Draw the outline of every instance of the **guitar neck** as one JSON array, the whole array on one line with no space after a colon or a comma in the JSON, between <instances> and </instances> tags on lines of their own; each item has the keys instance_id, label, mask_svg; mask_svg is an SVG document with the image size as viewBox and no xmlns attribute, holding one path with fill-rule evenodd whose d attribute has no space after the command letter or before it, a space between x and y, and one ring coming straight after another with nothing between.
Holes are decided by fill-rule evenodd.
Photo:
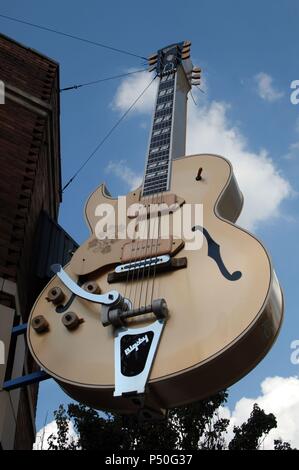
<instances>
[{"instance_id":1,"label":"guitar neck","mask_svg":"<svg viewBox=\"0 0 299 470\"><path fill-rule=\"evenodd\" d=\"M190 85L183 68L180 64L177 69L165 73L160 77L156 100L145 171L143 182L142 196L148 196L170 190L171 160L185 155L186 133L187 95L190 89Z\"/></svg>"}]
</instances>

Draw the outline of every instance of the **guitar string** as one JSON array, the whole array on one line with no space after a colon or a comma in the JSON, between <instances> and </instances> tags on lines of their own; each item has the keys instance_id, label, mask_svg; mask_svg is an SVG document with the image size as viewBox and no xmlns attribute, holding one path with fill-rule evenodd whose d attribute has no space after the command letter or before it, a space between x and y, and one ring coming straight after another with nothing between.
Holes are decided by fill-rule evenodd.
<instances>
[{"instance_id":1,"label":"guitar string","mask_svg":"<svg viewBox=\"0 0 299 470\"><path fill-rule=\"evenodd\" d=\"M63 191L71 184L74 179L83 168L104 142L111 134L113 131L120 123L129 112L143 95L151 85L157 77L157 73L151 81L127 110L121 117L109 132L100 143L88 158L81 166L73 176L64 187L62 191ZM129 276L131 268L132 260L132 255L129 261L129 266L126 278L125 289L125 296L126 298L127 285L129 281Z\"/></svg>"},{"instance_id":2,"label":"guitar string","mask_svg":"<svg viewBox=\"0 0 299 470\"><path fill-rule=\"evenodd\" d=\"M154 263L153 276L151 294L150 301L151 305L153 301L154 287L156 274L157 262L158 247L159 233L161 229L162 215L162 213L160 213L160 217L158 213L158 237L156 247L155 259ZM174 88L175 84L176 72L175 73L174 71L172 81L173 79L173 83L172 104L172 112L171 127L172 125L173 116L174 96ZM170 154L170 141L169 143L169 149L168 156L169 154L168 161L168 172L170 172L171 155ZM160 204L162 204L163 200L163 193L162 191L160 200ZM171 73L170 72L167 76L171 75ZM149 281L149 276L148 279Z\"/></svg>"},{"instance_id":3,"label":"guitar string","mask_svg":"<svg viewBox=\"0 0 299 470\"><path fill-rule=\"evenodd\" d=\"M135 228L134 235L131 246L132 247L130 256L128 269L126 278L125 291L125 297L126 295L127 289L127 285L130 284L128 298L131 303L133 309L133 304L135 303L131 301L131 296L133 288L133 284L135 275L135 270L132 264L136 263L138 255L138 242L136 228L138 220L138 216L137 216ZM133 252L134 240L136 245L135 248L135 256L133 256ZM156 74L151 83L156 79L158 75ZM130 280L130 278L131 272L132 270L132 276Z\"/></svg>"},{"instance_id":4,"label":"guitar string","mask_svg":"<svg viewBox=\"0 0 299 470\"><path fill-rule=\"evenodd\" d=\"M147 208L149 204L148 204L146 200L144 201L145 209L145 215L143 212L141 215L141 222L145 216L144 225L142 228L142 233L138 230L140 240L139 245L137 241L136 252L136 259L140 257L140 260L144 259L143 265L145 265L146 260L146 256L143 256L143 245L145 242L145 252L146 254L147 240L147 230L148 226L147 221ZM139 265L137 269L137 273L135 283L134 301L133 299L134 308L138 306L135 304L137 296L138 288L138 283L141 269L142 269L141 265ZM138 256L138 251L140 247L140 253ZM132 277L132 281L133 283L134 276ZM133 275L135 270L133 268Z\"/></svg>"},{"instance_id":5,"label":"guitar string","mask_svg":"<svg viewBox=\"0 0 299 470\"><path fill-rule=\"evenodd\" d=\"M145 241L145 245L144 256L142 252L143 264L144 266L140 265L137 273L136 285L135 294L137 296L138 286L138 282L141 271L142 271L140 286L139 291L139 297L138 308L141 308L141 303L143 290L145 273L147 264L148 273L150 273L151 266L152 248L154 238L150 243L151 227L151 215L150 210L152 204L155 200L156 195L155 192L148 198L148 202L146 206L146 217L145 224L147 231L147 235ZM149 246L151 247L149 252L150 260L149 266L146 262L148 254L148 250ZM145 298L145 302L144 306L146 306L146 295ZM160 88L158 86L158 95ZM154 123L153 125L152 131L153 133ZM135 302L135 296L134 297L134 304ZM157 101L158 103L158 96Z\"/></svg>"},{"instance_id":6,"label":"guitar string","mask_svg":"<svg viewBox=\"0 0 299 470\"><path fill-rule=\"evenodd\" d=\"M145 295L144 306L148 305L147 304L147 297L152 261L153 256L154 240L156 240L156 253L157 255L159 236L159 222L158 225L158 231L157 236L155 239L156 231L156 221L159 216L159 212L156 217L153 213L154 219L154 225L152 226L152 215L150 209L149 220L149 234L151 234L151 228L152 230L152 238L150 244L150 250L149 254L150 258L149 264L147 266L148 271L147 274L147 280L145 283L146 287L145 291ZM152 196L152 203L159 205L158 197L160 193L160 197L162 200L162 196L159 189L163 187L164 183L160 182L160 185L158 186L158 191L155 191ZM144 282L145 276L145 263L144 263L142 275L142 279L140 291L139 302L139 307L140 309ZM146 248L145 260L147 255L147 250ZM146 247L147 249L149 244L148 243Z\"/></svg>"},{"instance_id":7,"label":"guitar string","mask_svg":"<svg viewBox=\"0 0 299 470\"><path fill-rule=\"evenodd\" d=\"M155 227L156 225L156 220L158 224L156 235L157 235L156 242L156 248L155 255L152 254L152 258L154 261L153 260L154 270L157 263L157 258L159 242L160 228L161 214L159 210L158 211L157 216L155 219ZM158 202L158 206L162 203L163 199L164 192L162 191L160 194L160 201ZM147 292L148 290L148 289L150 281L150 275L148 276L147 287ZM152 266L152 259L150 263L149 274ZM152 304L152 299L151 297L150 304ZM153 249L155 248L153 243L152 245ZM147 300L147 295L146 297L146 302ZM155 233L155 228L154 231Z\"/></svg>"},{"instance_id":8,"label":"guitar string","mask_svg":"<svg viewBox=\"0 0 299 470\"><path fill-rule=\"evenodd\" d=\"M137 294L138 283L139 273L139 269L135 270L133 266L132 273L132 277L130 281L130 294L129 294L131 297L131 292L134 291L134 296L132 304L133 304L135 308L135 302ZM138 259L138 252L141 247L141 252L142 250L143 236L140 235L146 235L146 233L142 234L141 233L138 228L138 238L137 235L135 240L136 242L135 250L135 254L133 263L136 263ZM135 289L133 286L135 276L135 272L137 272L137 278L135 281ZM136 220L138 221L139 219L139 213L138 216ZM133 251L132 249L131 254L132 256ZM147 227L146 224L143 226ZM141 219L142 221L142 217L141 215ZM136 224L135 229L137 225L138 224Z\"/></svg>"},{"instance_id":9,"label":"guitar string","mask_svg":"<svg viewBox=\"0 0 299 470\"><path fill-rule=\"evenodd\" d=\"M151 216L150 211L151 203L149 200L146 206L146 228L147 234L145 244L145 249L143 266L139 268L142 269L142 272L140 288L139 299L138 308L140 308L143 288L143 284L144 274L146 267L147 252L148 244L150 233Z\"/></svg>"},{"instance_id":10,"label":"guitar string","mask_svg":"<svg viewBox=\"0 0 299 470\"><path fill-rule=\"evenodd\" d=\"M154 273L151 295L151 303L153 299L154 285L156 274L157 257L159 242L160 229L162 217L161 213L158 211L157 215L154 220L154 225L152 228L151 219L151 214L149 214L149 222L147 217L151 204L149 203L146 207L146 218L144 222L145 228L147 231L147 236L145 242L145 252L143 257L142 248L143 236L139 233L141 240L141 254L144 259L143 266L141 265L137 268L137 273L134 298L133 302L135 307L135 303L138 290L138 282L141 270L142 270L142 279L140 284L139 299L139 304L138 306L140 309L141 303L145 273L147 254L149 245L148 241L151 227L153 231L150 246L150 262L147 267L148 273L146 285L145 304L146 305L150 277L153 260L153 252L155 248ZM158 207L163 201L163 191L161 192L153 193L152 198L152 202L156 201ZM129 297L130 297L135 274L135 270L132 268L132 277ZM135 252L136 252L135 261L138 259L138 243L137 241ZM158 221L158 231L156 235L156 223ZM170 156L168 151L168 171L169 169L169 158ZM165 183L161 183L159 187L162 188ZM127 278L129 279L130 273L130 269L129 269ZM166 77L172 75L171 71ZM173 73L173 81L175 77ZM160 195L160 201L158 200ZM156 241L156 247L154 244Z\"/></svg>"},{"instance_id":11,"label":"guitar string","mask_svg":"<svg viewBox=\"0 0 299 470\"><path fill-rule=\"evenodd\" d=\"M152 235L151 232L151 226L152 228L151 221L152 221L151 214L151 207L155 200L155 197L157 193L153 193L152 195L152 199L148 206L149 214L149 216L147 222L148 226L147 235L146 248L144 256L144 260L145 260L143 264L142 277L140 289L139 302L139 306L138 306L140 309L144 282L145 272L146 261L148 252L148 248L150 243L150 238L151 234L153 237L154 233ZM150 262L148 266L147 264L147 269L150 271L152 252L152 242L151 244L151 248L149 254L150 258ZM145 305L143 306L146 306L146 295L145 298Z\"/></svg>"},{"instance_id":12,"label":"guitar string","mask_svg":"<svg viewBox=\"0 0 299 470\"><path fill-rule=\"evenodd\" d=\"M154 258L153 255L152 250L154 246L154 238L152 239L151 248L151 257L150 262L148 268L148 272L146 284L145 303L146 306L147 302L147 298L150 282L151 269L152 265L152 260L155 258L154 263L153 261L154 267L154 274L156 270L159 239L161 216L161 215L158 210L157 217L155 217L153 232L153 235L155 235L156 227L156 222L158 219L158 225L156 243L156 249L155 256ZM156 193L157 197L157 203L158 207L163 201L163 197L164 193L165 192L161 191ZM170 154L170 149L169 147L168 156L168 170L169 172ZM153 298L153 287L152 285L152 290L150 303L152 304ZM164 184L165 183L161 183L159 187L159 188L163 188ZM166 75L167 77L172 74L170 73ZM159 199L159 193L160 195L160 202ZM172 103L173 101L173 96L172 98ZM170 146L170 141L169 144Z\"/></svg>"},{"instance_id":13,"label":"guitar string","mask_svg":"<svg viewBox=\"0 0 299 470\"><path fill-rule=\"evenodd\" d=\"M130 255L129 264L127 275L127 280L126 284L129 283L130 285L128 297L132 304L132 309L134 306L134 302L131 301L131 296L133 288L133 284L135 271L133 264L136 263L138 255L138 234L136 229L138 225L139 221L139 214L138 212L136 219L134 230L133 238L131 242L131 251ZM135 253L133 256L133 249L135 243ZM130 280L131 270L132 272L132 277Z\"/></svg>"}]
</instances>

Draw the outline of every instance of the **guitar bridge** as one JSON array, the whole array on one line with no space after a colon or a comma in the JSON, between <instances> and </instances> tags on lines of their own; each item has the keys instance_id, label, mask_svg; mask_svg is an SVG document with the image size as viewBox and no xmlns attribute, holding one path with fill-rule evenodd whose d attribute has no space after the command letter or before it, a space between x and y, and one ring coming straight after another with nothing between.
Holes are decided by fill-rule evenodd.
<instances>
[{"instance_id":1,"label":"guitar bridge","mask_svg":"<svg viewBox=\"0 0 299 470\"><path fill-rule=\"evenodd\" d=\"M115 268L114 272L108 274L107 279L108 283L115 283L124 280L128 279L130 282L130 276L127 275L131 272L141 270L147 276L155 273L171 271L188 267L187 266L187 257L176 258L172 258L168 255L162 255L164 256L155 257L127 263L120 265Z\"/></svg>"}]
</instances>

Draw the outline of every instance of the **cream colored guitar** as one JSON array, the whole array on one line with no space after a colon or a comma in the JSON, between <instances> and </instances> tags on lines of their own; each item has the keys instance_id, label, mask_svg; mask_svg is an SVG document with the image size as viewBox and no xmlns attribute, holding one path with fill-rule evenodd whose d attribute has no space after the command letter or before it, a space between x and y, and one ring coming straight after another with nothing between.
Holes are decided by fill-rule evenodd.
<instances>
[{"instance_id":1,"label":"cream colored guitar","mask_svg":"<svg viewBox=\"0 0 299 470\"><path fill-rule=\"evenodd\" d=\"M69 395L96 408L116 410L124 413L141 412L146 419L163 413L163 409L180 405L204 398L234 383L251 370L265 355L272 345L279 331L283 314L282 294L268 254L263 246L253 235L234 225L242 207L242 199L230 162L221 156L204 154L185 156L186 111L187 95L191 86L199 77L199 69L193 67L190 60L190 42L167 46L149 59L150 65L157 73L159 83L143 185L126 196L125 200L112 199L103 184L87 200L85 212L91 233L89 238L75 253L67 267L54 266L55 275L36 301L30 316L28 342L32 355L40 366L54 378ZM185 218L187 206L196 209L189 219ZM184 231L177 229L181 218ZM163 231L169 225L170 229L167 237ZM123 205L130 209L124 215ZM197 220L203 207L203 218Z\"/></svg>"}]
</instances>

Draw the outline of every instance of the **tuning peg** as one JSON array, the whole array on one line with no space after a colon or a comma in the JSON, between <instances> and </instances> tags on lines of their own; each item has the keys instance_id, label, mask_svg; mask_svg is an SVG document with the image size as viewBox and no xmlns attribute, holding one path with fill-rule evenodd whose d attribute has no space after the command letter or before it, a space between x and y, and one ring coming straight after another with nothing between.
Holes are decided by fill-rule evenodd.
<instances>
[{"instance_id":1,"label":"tuning peg","mask_svg":"<svg viewBox=\"0 0 299 470\"><path fill-rule=\"evenodd\" d=\"M158 55L159 54L155 53L151 55L148 57L148 59L149 61L155 59L157 59Z\"/></svg>"},{"instance_id":2,"label":"tuning peg","mask_svg":"<svg viewBox=\"0 0 299 470\"><path fill-rule=\"evenodd\" d=\"M201 68L198 67L194 67L192 70L191 81L192 85L198 85L200 84L201 74Z\"/></svg>"},{"instance_id":3,"label":"tuning peg","mask_svg":"<svg viewBox=\"0 0 299 470\"><path fill-rule=\"evenodd\" d=\"M181 58L182 60L186 60L186 59L190 58L190 50L187 52L182 52Z\"/></svg>"},{"instance_id":4,"label":"tuning peg","mask_svg":"<svg viewBox=\"0 0 299 470\"><path fill-rule=\"evenodd\" d=\"M154 54L150 55L147 59L149 64L152 65L150 64L154 64L156 63L158 58L158 54Z\"/></svg>"},{"instance_id":5,"label":"tuning peg","mask_svg":"<svg viewBox=\"0 0 299 470\"><path fill-rule=\"evenodd\" d=\"M157 63L157 59L158 57L157 53L155 53L148 57L148 60L147 58L149 66L151 66Z\"/></svg>"},{"instance_id":6,"label":"tuning peg","mask_svg":"<svg viewBox=\"0 0 299 470\"><path fill-rule=\"evenodd\" d=\"M191 42L192 41L184 41L182 49L182 55L182 59L186 58L187 60L187 57L183 57L184 56L187 54L190 54Z\"/></svg>"},{"instance_id":7,"label":"tuning peg","mask_svg":"<svg viewBox=\"0 0 299 470\"><path fill-rule=\"evenodd\" d=\"M184 41L181 51L181 59L184 60L188 59L190 56L190 52L191 42L189 41Z\"/></svg>"}]
</instances>

